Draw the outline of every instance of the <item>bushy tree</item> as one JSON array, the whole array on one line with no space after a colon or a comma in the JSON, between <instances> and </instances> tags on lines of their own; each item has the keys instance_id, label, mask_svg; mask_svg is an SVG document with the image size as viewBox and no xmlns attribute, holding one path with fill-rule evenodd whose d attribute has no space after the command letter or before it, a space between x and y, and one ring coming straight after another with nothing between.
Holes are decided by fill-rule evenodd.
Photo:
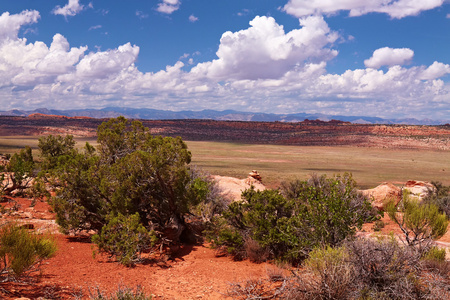
<instances>
[{"instance_id":1,"label":"bushy tree","mask_svg":"<svg viewBox=\"0 0 450 300\"><path fill-rule=\"evenodd\" d=\"M189 195L188 196L194 204L192 211L194 214L201 217L203 223L210 223L214 217L221 214L232 201L231 197L220 188L215 180L211 178L210 174L196 168L190 168L190 181L187 188Z\"/></svg>"},{"instance_id":2,"label":"bushy tree","mask_svg":"<svg viewBox=\"0 0 450 300\"><path fill-rule=\"evenodd\" d=\"M39 137L38 144L42 160L42 166L46 171L50 170L54 168L58 165L58 161L66 157L73 155L75 141L72 135L61 136L59 135L55 136L51 135Z\"/></svg>"},{"instance_id":3,"label":"bushy tree","mask_svg":"<svg viewBox=\"0 0 450 300\"><path fill-rule=\"evenodd\" d=\"M83 150L75 150L70 142L65 143L67 151L61 151L61 156L51 157L51 173L57 186L56 195L50 200L57 215L57 222L65 232L78 232L84 230L92 230L99 234L113 220L120 222L130 221L128 217L137 215L139 223L162 243L178 243L189 230L184 218L193 206L197 205L207 195L201 193L202 180L193 181L190 175L189 166L191 155L181 138L154 136L138 121L131 122L121 116L103 123L98 129L98 147L97 151L88 143ZM57 138L59 144L66 139Z\"/></svg>"},{"instance_id":4,"label":"bushy tree","mask_svg":"<svg viewBox=\"0 0 450 300\"><path fill-rule=\"evenodd\" d=\"M224 247L236 257L241 258L248 256L244 250L245 242L250 239L258 242L260 246L268 250L272 257L279 258L293 262L300 260L306 257L313 248L319 245L335 246L347 238L354 235L357 228L361 228L362 224L376 217L368 200L356 191L354 181L350 175L336 176L331 178L313 176L309 181L297 181L283 185L281 190L273 190L257 191L250 189L242 193L242 201L231 203L228 208L223 214L224 221L218 221L217 226L212 228L208 233L215 246Z\"/></svg>"}]
</instances>

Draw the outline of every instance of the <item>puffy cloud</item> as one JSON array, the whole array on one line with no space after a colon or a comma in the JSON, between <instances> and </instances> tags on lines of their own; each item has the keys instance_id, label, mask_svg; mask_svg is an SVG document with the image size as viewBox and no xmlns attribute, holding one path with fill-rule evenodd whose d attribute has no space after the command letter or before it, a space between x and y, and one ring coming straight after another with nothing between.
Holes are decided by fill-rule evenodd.
<instances>
[{"instance_id":1,"label":"puffy cloud","mask_svg":"<svg viewBox=\"0 0 450 300\"><path fill-rule=\"evenodd\" d=\"M327 63L338 53L331 48L339 36L330 30L323 18L316 16L301 18L299 29L287 32L271 17L258 17L251 21L249 28L236 32L227 32L222 36L217 54L217 59L195 65L190 71L185 70L195 54L185 54L175 63L158 72L141 72L135 65L140 48L129 43L106 51L97 50L87 54L87 47L71 48L65 36L56 33L50 46L42 42L28 43L26 39L17 38L17 33L21 26L35 22L34 18L24 12L17 15L4 15L0 17L1 32L6 32L3 27L9 27L13 33L3 34L0 44L0 94L2 109L47 107L52 108L99 108L107 106L126 106L184 110L217 109L233 109L260 112L316 112L353 115L368 115L384 117L448 118L450 106L450 85L439 78L450 73L450 65L436 62L429 66L417 66L407 67L400 65L412 58L413 52L404 51L393 60L394 49L387 48L388 56L376 50L369 63L388 66L387 71L369 67L365 69L348 70L340 74L328 74Z\"/></svg>"},{"instance_id":2,"label":"puffy cloud","mask_svg":"<svg viewBox=\"0 0 450 300\"><path fill-rule=\"evenodd\" d=\"M163 0L163 1L159 3L156 10L159 12L167 14L171 14L175 11L178 10L181 4L181 1L179 0Z\"/></svg>"},{"instance_id":3,"label":"puffy cloud","mask_svg":"<svg viewBox=\"0 0 450 300\"><path fill-rule=\"evenodd\" d=\"M26 10L18 14L9 15L9 12L4 12L0 17L0 42L6 39L14 39L18 37L18 32L22 26L30 24L36 23L40 17L39 12L34 10L30 11Z\"/></svg>"},{"instance_id":4,"label":"puffy cloud","mask_svg":"<svg viewBox=\"0 0 450 300\"><path fill-rule=\"evenodd\" d=\"M129 43L118 47L117 49L94 53L90 53L81 59L81 60L76 67L78 76L85 77L105 78L121 71L122 70L127 68L135 62L139 53L139 47L133 46Z\"/></svg>"},{"instance_id":5,"label":"puffy cloud","mask_svg":"<svg viewBox=\"0 0 450 300\"><path fill-rule=\"evenodd\" d=\"M433 80L444 76L448 74L450 74L450 65L441 63L435 61L435 62L423 71L420 77L420 79L427 80Z\"/></svg>"},{"instance_id":6,"label":"puffy cloud","mask_svg":"<svg viewBox=\"0 0 450 300\"><path fill-rule=\"evenodd\" d=\"M37 83L53 82L58 75L65 74L75 69L74 65L79 62L80 58L86 51L87 47L73 48L70 49L69 44L65 38L61 34L56 34L49 49L44 43L38 41L33 44L27 44L25 39L8 40L0 46L0 70L1 86L15 85L20 86L31 86Z\"/></svg>"},{"instance_id":7,"label":"puffy cloud","mask_svg":"<svg viewBox=\"0 0 450 300\"><path fill-rule=\"evenodd\" d=\"M365 66L371 68L379 68L382 66L387 66L402 65L411 60L414 55L414 51L408 48L397 48L395 49L387 47L383 47L374 51L372 57L364 61Z\"/></svg>"},{"instance_id":8,"label":"puffy cloud","mask_svg":"<svg viewBox=\"0 0 450 300\"><path fill-rule=\"evenodd\" d=\"M370 1L362 0L335 0L331 1L313 0L290 0L283 8L287 13L298 17L314 14L334 14L340 11L349 11L349 16L359 16L373 12L384 13L388 14L390 17L399 19L408 16L417 15L423 11L433 9L442 6L445 0L430 0L426 1L418 0L374 0Z\"/></svg>"},{"instance_id":9,"label":"puffy cloud","mask_svg":"<svg viewBox=\"0 0 450 300\"><path fill-rule=\"evenodd\" d=\"M300 19L301 28L285 33L283 26L277 24L273 17L257 17L250 21L250 28L236 32L227 32L222 35L217 53L218 59L197 65L191 72L204 76L221 80L226 79L243 79L278 78L290 70L301 67L305 62L329 60L337 55L337 51L326 48L337 39L338 35L330 30L323 18L318 16L311 16Z\"/></svg>"},{"instance_id":10,"label":"puffy cloud","mask_svg":"<svg viewBox=\"0 0 450 300\"><path fill-rule=\"evenodd\" d=\"M67 4L66 5L62 7L58 5L53 9L52 13L56 15L61 15L65 17L70 16L74 16L81 12L84 8L84 5L80 4L78 0L69 0ZM92 7L92 4L90 4L90 7Z\"/></svg>"},{"instance_id":11,"label":"puffy cloud","mask_svg":"<svg viewBox=\"0 0 450 300\"><path fill-rule=\"evenodd\" d=\"M199 20L197 16L196 18L193 14L189 16L189 21L191 22L195 22Z\"/></svg>"}]
</instances>

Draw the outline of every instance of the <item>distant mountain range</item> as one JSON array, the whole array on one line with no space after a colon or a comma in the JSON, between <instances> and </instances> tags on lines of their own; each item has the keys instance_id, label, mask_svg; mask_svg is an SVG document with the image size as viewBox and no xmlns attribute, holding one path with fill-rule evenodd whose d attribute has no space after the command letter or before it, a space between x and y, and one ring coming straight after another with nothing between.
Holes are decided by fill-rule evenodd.
<instances>
[{"instance_id":1,"label":"distant mountain range","mask_svg":"<svg viewBox=\"0 0 450 300\"><path fill-rule=\"evenodd\" d=\"M29 111L27 110L20 110L0 111L0 115L7 116L27 116L38 113L48 115L54 115L71 117L75 117L79 116L95 118L110 118L119 116L123 116L127 118L137 119L160 120L185 119L197 119L245 121L280 122L298 122L306 120L304 119L314 120L318 119L323 121L336 120L360 124L390 124L425 125L441 125L450 123L450 120L436 120L426 119L420 120L412 118L404 119L385 119L376 117L358 116L351 116L316 114L303 113L285 114L257 113L235 111L233 110L217 111L213 110L191 111L181 111L177 112L142 108L131 108L109 107L111 108L95 109L67 110L55 110L43 108Z\"/></svg>"}]
</instances>

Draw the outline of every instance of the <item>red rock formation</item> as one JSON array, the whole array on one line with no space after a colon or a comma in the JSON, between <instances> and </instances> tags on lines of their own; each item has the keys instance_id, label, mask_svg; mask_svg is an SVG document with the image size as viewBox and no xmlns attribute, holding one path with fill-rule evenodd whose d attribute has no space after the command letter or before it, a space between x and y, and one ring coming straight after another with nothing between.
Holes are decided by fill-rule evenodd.
<instances>
[{"instance_id":1,"label":"red rock formation","mask_svg":"<svg viewBox=\"0 0 450 300\"><path fill-rule=\"evenodd\" d=\"M361 190L362 193L370 198L372 203L372 206L376 208L383 212L385 204L389 201L394 200L396 205L401 199L401 188L394 185L390 183L385 182L372 189L365 190Z\"/></svg>"}]
</instances>

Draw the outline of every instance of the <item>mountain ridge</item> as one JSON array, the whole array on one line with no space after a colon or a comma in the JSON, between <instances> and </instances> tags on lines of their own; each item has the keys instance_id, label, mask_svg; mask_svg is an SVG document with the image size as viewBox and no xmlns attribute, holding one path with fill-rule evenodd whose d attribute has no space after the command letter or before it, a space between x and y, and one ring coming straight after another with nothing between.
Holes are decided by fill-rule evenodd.
<instances>
[{"instance_id":1,"label":"mountain ridge","mask_svg":"<svg viewBox=\"0 0 450 300\"><path fill-rule=\"evenodd\" d=\"M317 113L301 113L283 114L246 112L231 110L218 111L214 110L190 111L172 111L142 108L116 107L108 107L100 109L55 110L53 109L41 108L33 110L21 110L17 109L5 111L0 111L0 116L28 116L34 114L39 114L72 117L88 117L101 119L122 116L133 119L156 120L195 119L217 120L224 121L247 121L270 122L300 122L306 120L319 120L326 121L335 120L357 124L393 124L416 125L442 125L450 123L450 120L438 120L426 119L420 120L413 118L384 119L379 117L357 116L332 115Z\"/></svg>"}]
</instances>

